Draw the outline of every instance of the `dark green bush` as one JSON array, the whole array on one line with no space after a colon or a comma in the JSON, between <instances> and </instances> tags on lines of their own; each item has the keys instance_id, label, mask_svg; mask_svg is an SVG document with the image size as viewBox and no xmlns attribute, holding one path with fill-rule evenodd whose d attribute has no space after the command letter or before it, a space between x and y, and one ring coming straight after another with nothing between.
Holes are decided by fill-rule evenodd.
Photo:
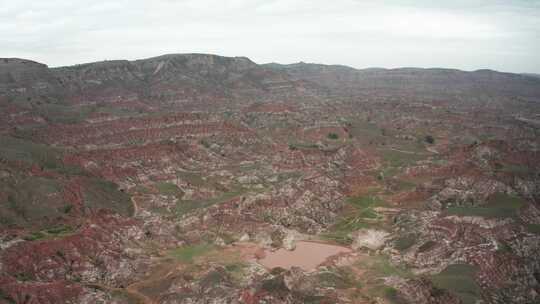
<instances>
[{"instance_id":1,"label":"dark green bush","mask_svg":"<svg viewBox=\"0 0 540 304\"><path fill-rule=\"evenodd\" d=\"M335 140L339 138L339 135L335 133L330 133L326 136L330 139Z\"/></svg>"}]
</instances>

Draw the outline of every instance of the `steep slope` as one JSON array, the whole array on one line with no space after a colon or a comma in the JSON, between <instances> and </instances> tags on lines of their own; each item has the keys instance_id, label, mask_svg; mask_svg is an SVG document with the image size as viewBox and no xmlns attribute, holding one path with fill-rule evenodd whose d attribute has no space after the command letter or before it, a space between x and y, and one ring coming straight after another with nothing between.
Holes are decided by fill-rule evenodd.
<instances>
[{"instance_id":1,"label":"steep slope","mask_svg":"<svg viewBox=\"0 0 540 304\"><path fill-rule=\"evenodd\" d=\"M256 95L264 95L275 92L276 84L287 83L289 89L294 90L294 84L291 83L286 74L267 69L244 57L226 57L203 54L171 54L151 58L133 61L107 61L53 69L53 73L65 84L72 95L82 97L81 102L91 102L90 96L103 98L118 99L131 99L136 98L149 101L176 101L186 99L237 97Z\"/></svg>"}]
</instances>

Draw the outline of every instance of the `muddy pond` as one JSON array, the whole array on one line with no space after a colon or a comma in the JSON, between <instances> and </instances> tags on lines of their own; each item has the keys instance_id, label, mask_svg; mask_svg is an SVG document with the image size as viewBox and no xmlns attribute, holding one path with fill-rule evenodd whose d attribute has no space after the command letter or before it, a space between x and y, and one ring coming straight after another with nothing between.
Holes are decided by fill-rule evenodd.
<instances>
[{"instance_id":1,"label":"muddy pond","mask_svg":"<svg viewBox=\"0 0 540 304\"><path fill-rule=\"evenodd\" d=\"M296 244L296 249L292 251L287 250L282 248L274 251L267 250L264 257L258 260L259 263L269 269L276 267L280 267L285 269L289 269L293 266L299 267L307 271L312 270L323 263L329 258L338 254L346 253L350 253L352 250L346 247L309 241L301 241Z\"/></svg>"}]
</instances>

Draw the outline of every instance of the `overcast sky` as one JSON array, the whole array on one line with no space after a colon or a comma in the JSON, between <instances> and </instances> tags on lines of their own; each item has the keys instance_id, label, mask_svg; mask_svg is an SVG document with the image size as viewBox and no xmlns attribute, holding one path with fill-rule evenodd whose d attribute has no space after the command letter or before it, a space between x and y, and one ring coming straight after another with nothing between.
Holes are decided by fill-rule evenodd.
<instances>
[{"instance_id":1,"label":"overcast sky","mask_svg":"<svg viewBox=\"0 0 540 304\"><path fill-rule=\"evenodd\" d=\"M0 57L17 57L31 59L55 66L114 59L138 59L170 53L211 53L229 56L246 56L259 63L273 62L290 63L299 61L348 65L359 68L372 67L447 67L471 70L486 68L515 72L540 72L540 0L504 0L410 1L406 0L382 1L334 0L55 0L0 0Z\"/></svg>"}]
</instances>

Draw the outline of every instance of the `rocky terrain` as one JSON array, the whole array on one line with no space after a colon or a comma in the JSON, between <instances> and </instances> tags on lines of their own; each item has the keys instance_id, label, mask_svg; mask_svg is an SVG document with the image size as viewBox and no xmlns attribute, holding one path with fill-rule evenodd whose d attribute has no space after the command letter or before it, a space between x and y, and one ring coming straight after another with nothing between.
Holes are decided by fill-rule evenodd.
<instances>
[{"instance_id":1,"label":"rocky terrain","mask_svg":"<svg viewBox=\"0 0 540 304\"><path fill-rule=\"evenodd\" d=\"M302 63L288 65L255 63L247 58L196 54L175 54L134 61L109 61L54 68L29 60L10 58L0 59L0 217L0 303L467 303L540 303L540 81L540 77L484 70L469 72L445 69L365 69ZM305 262L285 268L269 266L262 259L278 254L285 256L307 242L311 248L333 245L340 249L310 269Z\"/></svg>"}]
</instances>

